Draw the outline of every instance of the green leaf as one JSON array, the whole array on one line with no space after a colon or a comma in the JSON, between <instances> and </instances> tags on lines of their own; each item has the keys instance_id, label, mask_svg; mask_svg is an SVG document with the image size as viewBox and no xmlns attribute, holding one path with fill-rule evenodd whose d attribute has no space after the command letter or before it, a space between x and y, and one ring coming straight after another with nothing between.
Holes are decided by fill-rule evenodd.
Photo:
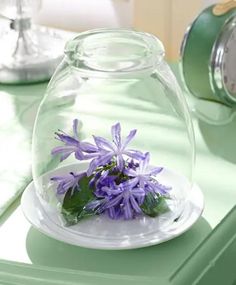
<instances>
[{"instance_id":1,"label":"green leaf","mask_svg":"<svg viewBox=\"0 0 236 285\"><path fill-rule=\"evenodd\" d=\"M158 194L149 192L151 193L149 193L147 194L143 203L141 206L141 208L145 214L151 217L155 217L168 211L169 211L169 208L166 202L166 197L158 195Z\"/></svg>"},{"instance_id":2,"label":"green leaf","mask_svg":"<svg viewBox=\"0 0 236 285\"><path fill-rule=\"evenodd\" d=\"M80 179L79 183L79 187L74 189L70 188L67 192L65 196L62 204L62 208L61 212L66 222L66 225L72 225L78 223L79 221L80 220L86 216L90 216L96 214L91 212L93 211L88 212L84 210L86 204L94 199L93 191L94 190L89 187L89 183L92 177L84 177Z\"/></svg>"}]
</instances>

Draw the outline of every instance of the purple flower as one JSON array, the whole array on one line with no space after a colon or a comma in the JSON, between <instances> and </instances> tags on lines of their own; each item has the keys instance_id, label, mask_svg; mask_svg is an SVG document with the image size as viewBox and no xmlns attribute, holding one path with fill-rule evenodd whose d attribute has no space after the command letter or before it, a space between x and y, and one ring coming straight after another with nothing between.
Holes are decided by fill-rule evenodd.
<instances>
[{"instance_id":1,"label":"purple flower","mask_svg":"<svg viewBox=\"0 0 236 285\"><path fill-rule=\"evenodd\" d=\"M51 180L56 182L58 183L57 190L57 194L64 194L66 193L68 189L72 188L72 192L77 187L79 182L82 177L86 176L86 173L84 172L77 174L70 172L69 174L61 176L56 176L51 178Z\"/></svg>"},{"instance_id":2,"label":"purple flower","mask_svg":"<svg viewBox=\"0 0 236 285\"><path fill-rule=\"evenodd\" d=\"M128 161L127 167L130 169L136 169L139 165L139 163L134 161L132 158L130 161Z\"/></svg>"},{"instance_id":3,"label":"purple flower","mask_svg":"<svg viewBox=\"0 0 236 285\"><path fill-rule=\"evenodd\" d=\"M107 211L109 215L112 219L116 219L122 216L127 220L134 218L138 214L142 213L140 206L143 202L145 197L145 192L143 188L138 188L133 180L129 180L117 185L113 184L113 187L109 186L103 186L102 190L107 201L102 208Z\"/></svg>"},{"instance_id":4,"label":"purple flower","mask_svg":"<svg viewBox=\"0 0 236 285\"><path fill-rule=\"evenodd\" d=\"M72 153L74 153L76 158L80 160L89 159L94 157L98 154L95 153L98 151L97 147L92 144L85 142L83 142L79 141L78 134L78 121L76 118L73 122L73 136L70 136L60 131L60 133L58 132L55 133L57 137L56 136L57 139L65 144L64 146L58 146L53 149L51 153L54 155L61 154L60 161L66 160L64 159L68 158ZM87 153L85 156L83 152Z\"/></svg>"},{"instance_id":5,"label":"purple flower","mask_svg":"<svg viewBox=\"0 0 236 285\"><path fill-rule=\"evenodd\" d=\"M133 181L137 184L139 184L139 187L144 189L148 191L152 191L162 193L167 191L171 189L171 188L160 184L159 182L153 179L153 175L154 177L164 169L161 167L150 167L149 163L150 159L150 154L146 153L144 159L139 160L139 166L134 169L132 168L128 168L124 170L124 173L130 177L131 177Z\"/></svg>"},{"instance_id":6,"label":"purple flower","mask_svg":"<svg viewBox=\"0 0 236 285\"><path fill-rule=\"evenodd\" d=\"M116 178L116 176L113 176L109 175L109 170L101 170L103 171L96 172L90 181L89 184L91 188L94 188L98 189L105 185L110 185L110 182L115 180Z\"/></svg>"},{"instance_id":7,"label":"purple flower","mask_svg":"<svg viewBox=\"0 0 236 285\"><path fill-rule=\"evenodd\" d=\"M124 168L125 164L123 155L125 155L134 159L139 159L143 158L143 154L139 151L128 149L126 149L127 146L134 137L136 133L136 130L131 130L129 134L122 143L121 136L121 128L120 123L116 123L118 124L113 125L111 129L112 138L112 142L110 142L106 139L98 136L94 136L94 140L98 150L98 156L93 159L90 164L90 165L87 173L89 177L97 167L102 166L110 162L114 156L115 160L116 158L117 167L121 172Z\"/></svg>"},{"instance_id":8,"label":"purple flower","mask_svg":"<svg viewBox=\"0 0 236 285\"><path fill-rule=\"evenodd\" d=\"M110 174L108 170L102 173L99 178L95 180L94 184L94 188L97 190L93 193L97 196L95 197L101 198L108 195L107 191L103 191L106 189L113 189L113 191L116 187L116 185L115 181L117 177L118 176L112 175Z\"/></svg>"},{"instance_id":9,"label":"purple flower","mask_svg":"<svg viewBox=\"0 0 236 285\"><path fill-rule=\"evenodd\" d=\"M169 186L166 186L158 182L157 180L153 179L150 183L146 184L145 189L146 192L153 192L158 193L162 195L164 195L168 194L168 192L173 188Z\"/></svg>"},{"instance_id":10,"label":"purple flower","mask_svg":"<svg viewBox=\"0 0 236 285\"><path fill-rule=\"evenodd\" d=\"M110 193L110 198L108 202L107 202L105 206L108 211L110 217L114 219L118 216L116 212L117 212L121 215L127 220L134 218L137 214L141 214L142 212L140 206L143 202L144 201L145 193L144 189L136 187L135 188L135 183L130 181L126 181L126 182L120 184L117 188L113 190L107 189L109 195Z\"/></svg>"}]
</instances>

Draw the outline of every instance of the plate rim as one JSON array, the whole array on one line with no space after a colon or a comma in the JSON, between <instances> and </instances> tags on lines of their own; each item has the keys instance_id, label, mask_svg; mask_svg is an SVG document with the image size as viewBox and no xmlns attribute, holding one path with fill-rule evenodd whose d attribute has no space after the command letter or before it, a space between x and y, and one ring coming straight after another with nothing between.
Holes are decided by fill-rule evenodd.
<instances>
[{"instance_id":1,"label":"plate rim","mask_svg":"<svg viewBox=\"0 0 236 285\"><path fill-rule=\"evenodd\" d=\"M200 198L201 204L198 210L197 215L192 219L190 224L187 223L192 216L193 212L192 210L190 216L182 225L179 231L167 237L162 240L153 239L149 241L141 242L138 244L128 244L116 246L105 246L101 244L94 244L90 242L86 243L82 242L77 242L80 240L74 240L70 236L67 240L64 235L60 235L57 231L61 232L66 233L65 229L62 228L58 225L47 218L45 224L48 230L44 227L38 225L37 221L40 222L39 216L38 214L33 216L28 215L27 209L27 205L26 200L38 200L39 205L38 209L43 216L45 217L46 214L41 205L35 191L34 181L32 181L26 188L23 193L21 199L21 208L23 213L25 217L32 226L39 231L45 235L62 242L76 246L93 249L108 250L126 250L131 249L142 248L151 246L156 245L168 241L177 237L181 235L190 229L197 221L201 216L204 209L204 199L203 194L200 188L197 184L193 184L191 191L192 191L198 194ZM54 229L50 228L50 224L54 226Z\"/></svg>"}]
</instances>

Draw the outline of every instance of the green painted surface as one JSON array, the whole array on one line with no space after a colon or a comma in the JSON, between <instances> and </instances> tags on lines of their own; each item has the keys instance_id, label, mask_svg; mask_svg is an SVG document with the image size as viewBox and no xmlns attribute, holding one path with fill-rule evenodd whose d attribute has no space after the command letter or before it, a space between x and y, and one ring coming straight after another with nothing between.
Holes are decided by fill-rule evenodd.
<instances>
[{"instance_id":1,"label":"green painted surface","mask_svg":"<svg viewBox=\"0 0 236 285\"><path fill-rule=\"evenodd\" d=\"M236 140L233 129L236 129L236 120L231 121L227 126L213 126L194 118L194 123L197 142L197 162L195 179L201 187L206 200L206 206L203 215L195 225L187 232L174 240L155 246L147 248L127 251L106 251L86 249L65 244L54 240L40 233L28 225L19 209L8 211L1 217L0 238L0 259L6 259L0 262L0 284L110 284L159 284L164 285L169 283L170 276L176 276L180 279L171 278L172 283L186 277L187 283L182 282L181 285L188 285L196 279L196 272L200 274L202 270L201 266L194 272L186 267L187 263L190 267L195 262L207 265L211 257L222 248L222 243L212 249L205 260L204 244L208 239L204 239L211 233L216 234L212 229L216 227L235 204L236 198L235 185L236 158L234 147ZM6 162L12 168L5 167L5 173L1 172L0 188L3 192L5 188L3 183L5 174L9 178L12 172L18 175L16 181L9 182L17 195L30 179L30 139L35 112L44 92L46 84L28 86L0 86L1 105L0 116L4 132L1 130L0 150L4 148ZM235 261L234 247L230 245L222 256L230 262ZM230 234L235 234L234 227L234 215L229 220ZM198 259L194 258L196 249L201 249L202 253ZM224 263L220 257L218 260L219 268L224 268ZM24 150L24 159L15 159L20 153ZM220 238L223 242L224 230L228 234L227 226L222 231ZM25 135L18 141L14 140L18 137L13 134L21 134ZM13 201L12 196L8 195L7 206ZM12 228L17 224L18 229L13 236ZM14 142L6 146L3 141ZM218 243L219 238L209 243ZM205 279L211 275L203 275Z\"/></svg>"},{"instance_id":2,"label":"green painted surface","mask_svg":"<svg viewBox=\"0 0 236 285\"><path fill-rule=\"evenodd\" d=\"M0 216L4 213L5 209L13 202L16 196L19 196L22 191L31 180L31 136L34 120L38 106L46 89L46 83L42 84L38 84L23 86L0 85L0 151L1 157L0 172L1 174L0 187L4 193L1 194L0 205ZM8 189L5 191L2 189Z\"/></svg>"},{"instance_id":3,"label":"green painted surface","mask_svg":"<svg viewBox=\"0 0 236 285\"><path fill-rule=\"evenodd\" d=\"M219 284L232 285L236 284L236 273L235 269L236 259L236 231L234 226L236 221L236 205L222 221L200 245L195 250L175 272L170 279L172 283L176 285L189 284L207 285L214 284Z\"/></svg>"}]
</instances>

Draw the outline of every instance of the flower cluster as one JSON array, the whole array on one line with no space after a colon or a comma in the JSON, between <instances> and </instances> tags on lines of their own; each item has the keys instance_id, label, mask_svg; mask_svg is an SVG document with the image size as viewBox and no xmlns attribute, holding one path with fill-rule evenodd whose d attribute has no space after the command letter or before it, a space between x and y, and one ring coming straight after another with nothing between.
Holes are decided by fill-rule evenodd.
<instances>
[{"instance_id":1,"label":"flower cluster","mask_svg":"<svg viewBox=\"0 0 236 285\"><path fill-rule=\"evenodd\" d=\"M75 191L79 202L78 196L84 186L80 183L86 176L87 180L86 189L92 189L92 196L87 199L82 206L83 213L92 213L96 214L107 213L111 219L123 218L128 220L145 213L145 199L151 195L156 204L152 207L157 206L160 197L166 197L171 187L164 186L157 181L156 176L164 169L161 167L151 167L149 164L150 154L131 149L126 148L135 135L138 130L131 130L127 137L123 141L121 137L121 127L119 122L111 127L112 142L102 137L93 136L94 144L79 140L78 131L78 120L73 120L73 136L70 136L60 131L56 133L56 138L65 145L56 147L52 151L52 155L59 155L61 162L73 154L79 161L89 160L89 165L86 172L76 173L72 172L63 176L52 177L51 180L57 183L57 194L66 194L70 189L70 197L66 199L73 199L73 195Z\"/></svg>"}]
</instances>

